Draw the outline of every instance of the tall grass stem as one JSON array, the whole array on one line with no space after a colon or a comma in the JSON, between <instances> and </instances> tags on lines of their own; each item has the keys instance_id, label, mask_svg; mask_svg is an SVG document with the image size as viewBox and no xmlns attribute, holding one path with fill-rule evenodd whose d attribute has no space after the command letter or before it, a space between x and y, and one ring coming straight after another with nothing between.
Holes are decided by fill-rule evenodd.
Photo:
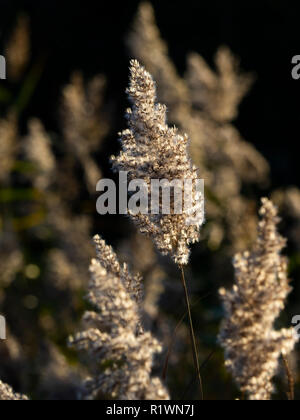
<instances>
[{"instance_id":1,"label":"tall grass stem","mask_svg":"<svg viewBox=\"0 0 300 420\"><path fill-rule=\"evenodd\" d=\"M193 353L194 363L198 378L199 384L200 396L200 400L204 400L203 385L202 380L198 355L197 345L194 330L190 303L189 299L189 295L186 282L184 270L183 266L180 267L181 273L182 283L183 285L186 303L189 319L189 323L190 331L192 346Z\"/></svg>"}]
</instances>

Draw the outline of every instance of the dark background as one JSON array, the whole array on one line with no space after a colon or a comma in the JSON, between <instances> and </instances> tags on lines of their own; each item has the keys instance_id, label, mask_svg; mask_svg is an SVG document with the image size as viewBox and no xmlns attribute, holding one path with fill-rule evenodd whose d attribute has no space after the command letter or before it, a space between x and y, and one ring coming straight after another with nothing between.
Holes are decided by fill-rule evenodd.
<instances>
[{"instance_id":1,"label":"dark background","mask_svg":"<svg viewBox=\"0 0 300 420\"><path fill-rule=\"evenodd\" d=\"M216 0L173 1L153 1L160 30L169 44L171 56L180 71L184 71L187 51L198 51L210 64L218 46L226 43L241 59L242 68L255 74L257 78L256 84L242 105L237 125L244 137L255 144L271 163L272 170L273 188L284 185L299 185L298 154L298 133L300 81L294 81L291 76L291 58L300 52L299 11L298 2L273 0L249 1L216 1ZM22 10L31 17L32 61L42 60L44 64L43 74L32 99L23 116L24 120L33 115L40 117L44 122L48 130L55 130L58 119L57 110L62 86L67 82L74 68L82 70L87 77L101 72L107 76L109 85L106 99L115 110L116 120L115 135L111 132L111 140L115 141L118 132L124 125L122 117L125 104L124 90L127 82L129 59L124 40L136 11L138 1L80 1L64 2L55 0L31 1L0 1L0 12L1 42L3 46L18 13Z\"/></svg>"}]
</instances>

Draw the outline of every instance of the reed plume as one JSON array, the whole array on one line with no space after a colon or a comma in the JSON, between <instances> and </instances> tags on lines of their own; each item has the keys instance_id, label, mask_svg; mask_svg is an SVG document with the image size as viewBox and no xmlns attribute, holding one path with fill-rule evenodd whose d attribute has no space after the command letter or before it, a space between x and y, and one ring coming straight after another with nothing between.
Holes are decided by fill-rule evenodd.
<instances>
[{"instance_id":1,"label":"reed plume","mask_svg":"<svg viewBox=\"0 0 300 420\"><path fill-rule=\"evenodd\" d=\"M16 394L10 386L0 381L0 400L7 401L26 401L29 399L25 396L17 393Z\"/></svg>"},{"instance_id":2,"label":"reed plume","mask_svg":"<svg viewBox=\"0 0 300 420\"><path fill-rule=\"evenodd\" d=\"M273 203L267 199L262 199L262 206L260 210L261 220L259 224L257 240L252 251L236 255L234 262L235 274L235 284L230 292L221 288L220 295L224 303L226 314L220 333L219 340L225 351L226 366L243 392L252 400L269 400L274 390L272 380L279 368L279 360L281 355L287 356L293 349L297 341L294 328L275 330L274 323L284 308L287 297L291 290L287 274L287 259L280 254L286 245L286 240L278 233L277 228L279 221L277 210Z\"/></svg>"},{"instance_id":3,"label":"reed plume","mask_svg":"<svg viewBox=\"0 0 300 420\"><path fill-rule=\"evenodd\" d=\"M155 354L161 352L161 346L150 332L144 332L140 327L139 288L136 283L137 279L130 276L126 265L122 266L117 259L116 254L97 236L95 240L97 258L92 261L90 269L91 280L89 286L88 302L95 308L97 312L86 312L83 319L86 329L70 340L70 344L79 350L87 353L94 366L93 378L88 380L85 385L86 391L84 398L89 399L100 399L104 398L124 400L165 400L170 398L160 379L151 376L153 365L153 358Z\"/></svg>"},{"instance_id":4,"label":"reed plume","mask_svg":"<svg viewBox=\"0 0 300 420\"><path fill-rule=\"evenodd\" d=\"M195 182L198 178L197 169L192 164L188 154L188 137L180 135L176 127L170 128L166 122L166 107L156 102L156 87L151 75L134 59L131 63L131 71L130 86L127 92L133 107L127 111L127 115L129 128L121 133L122 151L118 157L111 157L115 170L127 171L130 180L141 179L145 181L151 191L151 180L182 181L182 187L186 179L193 181L193 187L190 207L183 210L182 214L143 214L132 215L133 220L137 223L142 233L152 238L158 249L164 255L169 255L179 265L186 265L189 260L189 244L199 241L199 231L204 221L203 208L204 196L195 190ZM149 202L151 202L151 194L149 194Z\"/></svg>"}]
</instances>

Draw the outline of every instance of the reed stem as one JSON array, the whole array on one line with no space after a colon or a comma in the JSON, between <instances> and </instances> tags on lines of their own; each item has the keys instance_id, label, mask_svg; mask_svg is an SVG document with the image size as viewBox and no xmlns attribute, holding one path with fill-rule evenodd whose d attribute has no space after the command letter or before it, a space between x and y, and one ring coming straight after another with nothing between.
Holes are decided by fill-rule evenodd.
<instances>
[{"instance_id":1,"label":"reed stem","mask_svg":"<svg viewBox=\"0 0 300 420\"><path fill-rule=\"evenodd\" d=\"M204 400L203 386L200 369L197 346L194 330L190 303L189 299L189 295L186 282L184 270L183 266L180 267L181 271L182 283L184 290L185 297L186 303L189 319L189 326L191 338L193 354L194 363L198 378L199 384L200 396L200 400Z\"/></svg>"},{"instance_id":2,"label":"reed stem","mask_svg":"<svg viewBox=\"0 0 300 420\"><path fill-rule=\"evenodd\" d=\"M288 359L283 354L282 356L286 373L288 381L289 388L289 392L287 393L289 401L294 401L295 397L295 394L294 389L295 385L293 375L289 365Z\"/></svg>"}]
</instances>

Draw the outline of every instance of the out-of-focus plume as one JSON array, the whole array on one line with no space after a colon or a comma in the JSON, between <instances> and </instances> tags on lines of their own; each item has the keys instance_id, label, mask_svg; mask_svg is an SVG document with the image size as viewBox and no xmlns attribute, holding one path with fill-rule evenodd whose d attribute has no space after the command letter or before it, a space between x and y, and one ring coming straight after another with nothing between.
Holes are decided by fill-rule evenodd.
<instances>
[{"instance_id":1,"label":"out-of-focus plume","mask_svg":"<svg viewBox=\"0 0 300 420\"><path fill-rule=\"evenodd\" d=\"M43 400L76 400L80 392L80 388L78 385L80 378L75 368L71 366L69 362L56 346L50 342L45 342L42 353L37 357L38 365L41 371L40 374L41 375L38 389L39 393L43 398Z\"/></svg>"},{"instance_id":2,"label":"out-of-focus plume","mask_svg":"<svg viewBox=\"0 0 300 420\"><path fill-rule=\"evenodd\" d=\"M61 113L62 115L62 124L64 137L68 145L69 153L74 154L75 158L80 162L84 171L85 179L90 193L94 193L96 188L97 183L101 177L101 172L92 155L95 150L99 151L103 140L108 130L107 118L104 118L102 109L105 84L105 79L101 76L97 76L93 79L85 86L83 78L80 73L73 74L73 76L70 84L65 87L63 91L63 100Z\"/></svg>"},{"instance_id":3,"label":"out-of-focus plume","mask_svg":"<svg viewBox=\"0 0 300 420\"><path fill-rule=\"evenodd\" d=\"M7 118L0 120L0 183L6 183L9 181L12 169L13 169L16 159L18 147L17 146L17 139L18 133L17 122L16 118L14 114L9 114Z\"/></svg>"},{"instance_id":4,"label":"out-of-focus plume","mask_svg":"<svg viewBox=\"0 0 300 420\"><path fill-rule=\"evenodd\" d=\"M168 47L165 41L162 40L158 27L157 27L153 8L151 4L147 2L142 2L139 8L138 14L134 23L131 34L130 32L127 42L133 57L138 59L154 77L157 83L158 95L160 101L168 106L171 120L173 119L173 113L180 114L185 105L189 104L189 93L185 82L180 78L174 65L168 56Z\"/></svg>"},{"instance_id":5,"label":"out-of-focus plume","mask_svg":"<svg viewBox=\"0 0 300 420\"><path fill-rule=\"evenodd\" d=\"M33 181L35 187L43 191L47 190L53 182L53 179L55 175L56 161L51 148L51 141L50 137L44 128L41 122L37 119L33 119L28 123L29 132L27 138L24 139L24 147L26 156L35 166L34 170Z\"/></svg>"},{"instance_id":6,"label":"out-of-focus plume","mask_svg":"<svg viewBox=\"0 0 300 420\"><path fill-rule=\"evenodd\" d=\"M22 15L18 17L16 25L6 46L6 55L8 75L9 79L15 82L19 80L22 76L30 59L30 54L31 44L30 40L29 17Z\"/></svg>"},{"instance_id":7,"label":"out-of-focus plume","mask_svg":"<svg viewBox=\"0 0 300 420\"><path fill-rule=\"evenodd\" d=\"M215 58L215 62L217 71L216 73L211 70L204 59L199 54L193 53L188 57L188 64L187 81L191 94L191 100L194 106L207 113L215 121L222 123L232 121L238 114L238 107L241 101L250 88L252 83L252 75L242 74L239 69L239 63L237 59L227 47L223 46L218 51Z\"/></svg>"},{"instance_id":8,"label":"out-of-focus plume","mask_svg":"<svg viewBox=\"0 0 300 420\"><path fill-rule=\"evenodd\" d=\"M0 303L4 296L4 290L9 287L14 280L18 272L20 272L23 266L23 255L20 249L16 238L14 234L10 232L2 232L0 235L0 263L1 267L0 276Z\"/></svg>"},{"instance_id":9,"label":"out-of-focus plume","mask_svg":"<svg viewBox=\"0 0 300 420\"><path fill-rule=\"evenodd\" d=\"M299 252L300 248L300 190L296 187L291 187L287 189L276 190L272 195L272 199L279 208L281 213L284 215L284 219L288 225L287 232L289 240L290 240Z\"/></svg>"}]
</instances>

